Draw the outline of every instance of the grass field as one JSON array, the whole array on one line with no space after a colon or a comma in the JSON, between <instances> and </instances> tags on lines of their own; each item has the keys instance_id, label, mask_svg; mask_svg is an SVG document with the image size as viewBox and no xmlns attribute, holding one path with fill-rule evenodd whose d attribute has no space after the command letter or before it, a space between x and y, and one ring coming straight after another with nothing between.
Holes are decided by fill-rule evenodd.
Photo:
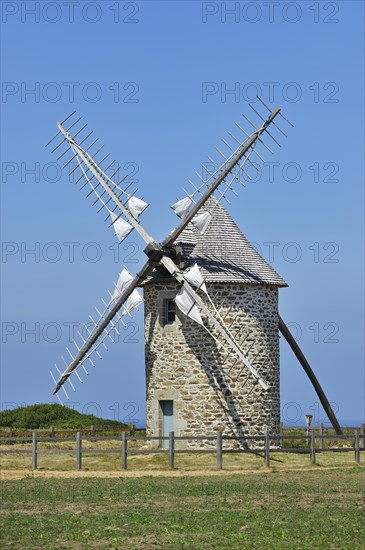
<instances>
[{"instance_id":1,"label":"grass field","mask_svg":"<svg viewBox=\"0 0 365 550\"><path fill-rule=\"evenodd\" d=\"M32 471L31 466L31 444L25 441L0 441L0 449L18 452L0 455L1 506L0 511L0 548L37 550L108 548L131 550L166 549L206 550L277 549L349 549L365 547L365 489L364 452L359 465L354 462L353 430L348 429L351 440L325 440L336 452L317 452L316 465L311 465L309 454L270 452L270 468L265 467L262 452L255 454L223 454L223 470L217 471L215 454L175 454L175 470L168 470L168 456L160 454L128 454L128 471L121 470L121 439L92 440L84 434L83 443L82 471L76 470L75 437L70 442L55 439L51 442L39 441L38 454L38 470ZM34 409L34 421L48 426L53 408ZM284 441L284 446L309 450L306 439ZM148 448L144 440L128 441L129 450ZM284 435L303 435L303 429L290 428ZM111 454L100 452L114 449L119 452ZM16 413L23 418L25 411L21 410ZM52 452L57 449L63 451L60 455ZM91 419L86 418L88 428Z\"/></svg>"},{"instance_id":2,"label":"grass field","mask_svg":"<svg viewBox=\"0 0 365 550\"><path fill-rule=\"evenodd\" d=\"M1 547L27 549L69 549L96 548L139 549L161 548L166 549L331 549L364 548L364 468L348 465L329 468L316 467L300 471L248 471L237 474L226 472L208 475L152 476L130 477L115 471L113 478L99 477L55 477L50 479L29 475L22 479L2 481L1 534ZM80 472L84 476L92 475L87 472Z\"/></svg>"},{"instance_id":3,"label":"grass field","mask_svg":"<svg viewBox=\"0 0 365 550\"><path fill-rule=\"evenodd\" d=\"M364 548L364 498L365 480L362 453L360 466L354 462L354 450L318 453L316 464L311 466L308 454L271 452L269 469L264 466L263 454L228 454L223 456L224 471L216 471L216 456L212 454L176 454L174 471L168 470L168 455L156 454L141 455L131 454L128 458L128 471L121 470L121 454L84 454L81 472L75 469L74 441L60 442L39 442L39 449L61 449L67 452L60 454L39 454L38 469L32 472L30 454L4 454L0 456L1 505L0 548L52 550L57 549L109 548L122 549L246 549L331 549ZM89 441L84 439L83 451L120 448L120 441ZM32 448L29 443L8 444L4 441L1 448L22 451ZM130 442L130 448L144 447L145 441Z\"/></svg>"}]
</instances>

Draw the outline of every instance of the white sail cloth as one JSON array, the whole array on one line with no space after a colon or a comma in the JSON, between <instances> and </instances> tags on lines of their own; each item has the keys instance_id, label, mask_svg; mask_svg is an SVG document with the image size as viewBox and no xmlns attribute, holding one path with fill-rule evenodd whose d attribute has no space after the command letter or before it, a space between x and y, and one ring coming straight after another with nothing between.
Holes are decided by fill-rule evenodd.
<instances>
[{"instance_id":1,"label":"white sail cloth","mask_svg":"<svg viewBox=\"0 0 365 550\"><path fill-rule=\"evenodd\" d=\"M178 201L172 205L171 206L171 207L174 211L180 218L184 218L187 214L190 207L192 203L192 197L190 196L185 197L185 198Z\"/></svg>"},{"instance_id":2,"label":"white sail cloth","mask_svg":"<svg viewBox=\"0 0 365 550\"><path fill-rule=\"evenodd\" d=\"M123 294L123 293L130 285L133 280L133 277L125 267L119 275L115 290L111 298L111 302L115 301L119 297ZM139 292L135 289L131 294L126 301L124 305L124 309L122 315L128 314L139 305L143 302L143 299Z\"/></svg>"},{"instance_id":3,"label":"white sail cloth","mask_svg":"<svg viewBox=\"0 0 365 550\"><path fill-rule=\"evenodd\" d=\"M185 271L183 275L186 281L190 283L193 286L197 288L202 290L205 294L208 294L204 280L202 275L197 264L194 264L189 270Z\"/></svg>"},{"instance_id":4,"label":"white sail cloth","mask_svg":"<svg viewBox=\"0 0 365 550\"><path fill-rule=\"evenodd\" d=\"M112 220L115 233L117 237L120 241L123 241L129 234L133 229L133 227L127 222L122 218L117 216L114 212L110 212L110 216Z\"/></svg>"},{"instance_id":5,"label":"white sail cloth","mask_svg":"<svg viewBox=\"0 0 365 550\"><path fill-rule=\"evenodd\" d=\"M178 216L183 219L188 215L189 209L193 201L191 195L189 195L170 206ZM204 212L200 214L195 215L191 222L194 227L202 234L205 232L212 218L211 214L208 212Z\"/></svg>"},{"instance_id":6,"label":"white sail cloth","mask_svg":"<svg viewBox=\"0 0 365 550\"><path fill-rule=\"evenodd\" d=\"M131 311L136 308L142 303L143 303L143 299L139 292L135 289L131 294L127 300L124 306L124 310L123 314L130 314Z\"/></svg>"},{"instance_id":7,"label":"white sail cloth","mask_svg":"<svg viewBox=\"0 0 365 550\"><path fill-rule=\"evenodd\" d=\"M179 294L177 294L175 298L175 302L179 309L186 315L199 324L203 326L203 322L198 309L196 305L195 301L185 288L182 288Z\"/></svg>"},{"instance_id":8,"label":"white sail cloth","mask_svg":"<svg viewBox=\"0 0 365 550\"><path fill-rule=\"evenodd\" d=\"M128 201L128 206L129 210L134 217L136 218L147 208L148 204L144 201L136 197L132 196Z\"/></svg>"},{"instance_id":9,"label":"white sail cloth","mask_svg":"<svg viewBox=\"0 0 365 550\"><path fill-rule=\"evenodd\" d=\"M126 268L123 268L123 269L119 275L114 292L111 298L111 302L117 299L126 289L130 284L133 279L133 277Z\"/></svg>"},{"instance_id":10,"label":"white sail cloth","mask_svg":"<svg viewBox=\"0 0 365 550\"><path fill-rule=\"evenodd\" d=\"M212 218L211 214L208 212L204 212L204 213L197 215L193 218L191 222L194 227L202 234L204 234Z\"/></svg>"}]
</instances>

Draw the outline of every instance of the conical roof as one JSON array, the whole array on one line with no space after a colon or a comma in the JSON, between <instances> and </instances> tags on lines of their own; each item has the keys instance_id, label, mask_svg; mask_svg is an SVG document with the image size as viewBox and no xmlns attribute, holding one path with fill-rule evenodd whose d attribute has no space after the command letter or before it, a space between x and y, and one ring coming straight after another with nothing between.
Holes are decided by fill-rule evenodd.
<instances>
[{"instance_id":1,"label":"conical roof","mask_svg":"<svg viewBox=\"0 0 365 550\"><path fill-rule=\"evenodd\" d=\"M284 279L266 262L245 237L224 207L214 199L209 199L200 212L207 211L213 216L203 235L190 223L177 239L176 244L180 244L183 250L183 261L187 267L198 264L204 278L209 282L226 282L266 284L281 287L288 286Z\"/></svg>"}]
</instances>

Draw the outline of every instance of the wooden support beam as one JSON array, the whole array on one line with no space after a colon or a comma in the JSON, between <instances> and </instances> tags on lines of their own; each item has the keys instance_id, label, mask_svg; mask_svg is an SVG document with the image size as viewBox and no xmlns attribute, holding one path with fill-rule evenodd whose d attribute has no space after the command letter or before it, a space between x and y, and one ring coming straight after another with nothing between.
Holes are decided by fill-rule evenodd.
<instances>
[{"instance_id":1,"label":"wooden support beam","mask_svg":"<svg viewBox=\"0 0 365 550\"><path fill-rule=\"evenodd\" d=\"M333 427L338 435L343 435L342 430L333 410L318 380L303 353L281 317L279 315L279 330L287 341L292 350L308 376L315 390L326 413Z\"/></svg>"}]
</instances>

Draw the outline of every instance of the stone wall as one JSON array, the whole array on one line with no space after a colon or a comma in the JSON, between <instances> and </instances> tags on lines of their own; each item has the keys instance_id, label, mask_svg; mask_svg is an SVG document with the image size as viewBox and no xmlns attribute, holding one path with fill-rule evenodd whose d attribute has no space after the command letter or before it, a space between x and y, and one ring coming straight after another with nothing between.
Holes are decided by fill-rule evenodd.
<instances>
[{"instance_id":1,"label":"stone wall","mask_svg":"<svg viewBox=\"0 0 365 550\"><path fill-rule=\"evenodd\" d=\"M271 432L278 433L280 418L279 357L278 311L278 289L272 286L251 284L215 284L210 286L209 293L223 318L226 313L225 324L231 325L229 330L243 348L252 364L271 386L266 392L253 378L247 369L233 354L229 355L225 349L219 349L213 338L199 325L177 311L175 324L163 326L163 299L173 298L180 288L177 283L147 283L144 288L145 312L145 341L147 398L147 434L153 436L162 436L162 414L159 400L174 400L174 430L176 436L201 435L216 435L218 430L222 430L224 435L262 435L267 426ZM179 447L196 448L200 446L198 442L189 442Z\"/></svg>"}]
</instances>

